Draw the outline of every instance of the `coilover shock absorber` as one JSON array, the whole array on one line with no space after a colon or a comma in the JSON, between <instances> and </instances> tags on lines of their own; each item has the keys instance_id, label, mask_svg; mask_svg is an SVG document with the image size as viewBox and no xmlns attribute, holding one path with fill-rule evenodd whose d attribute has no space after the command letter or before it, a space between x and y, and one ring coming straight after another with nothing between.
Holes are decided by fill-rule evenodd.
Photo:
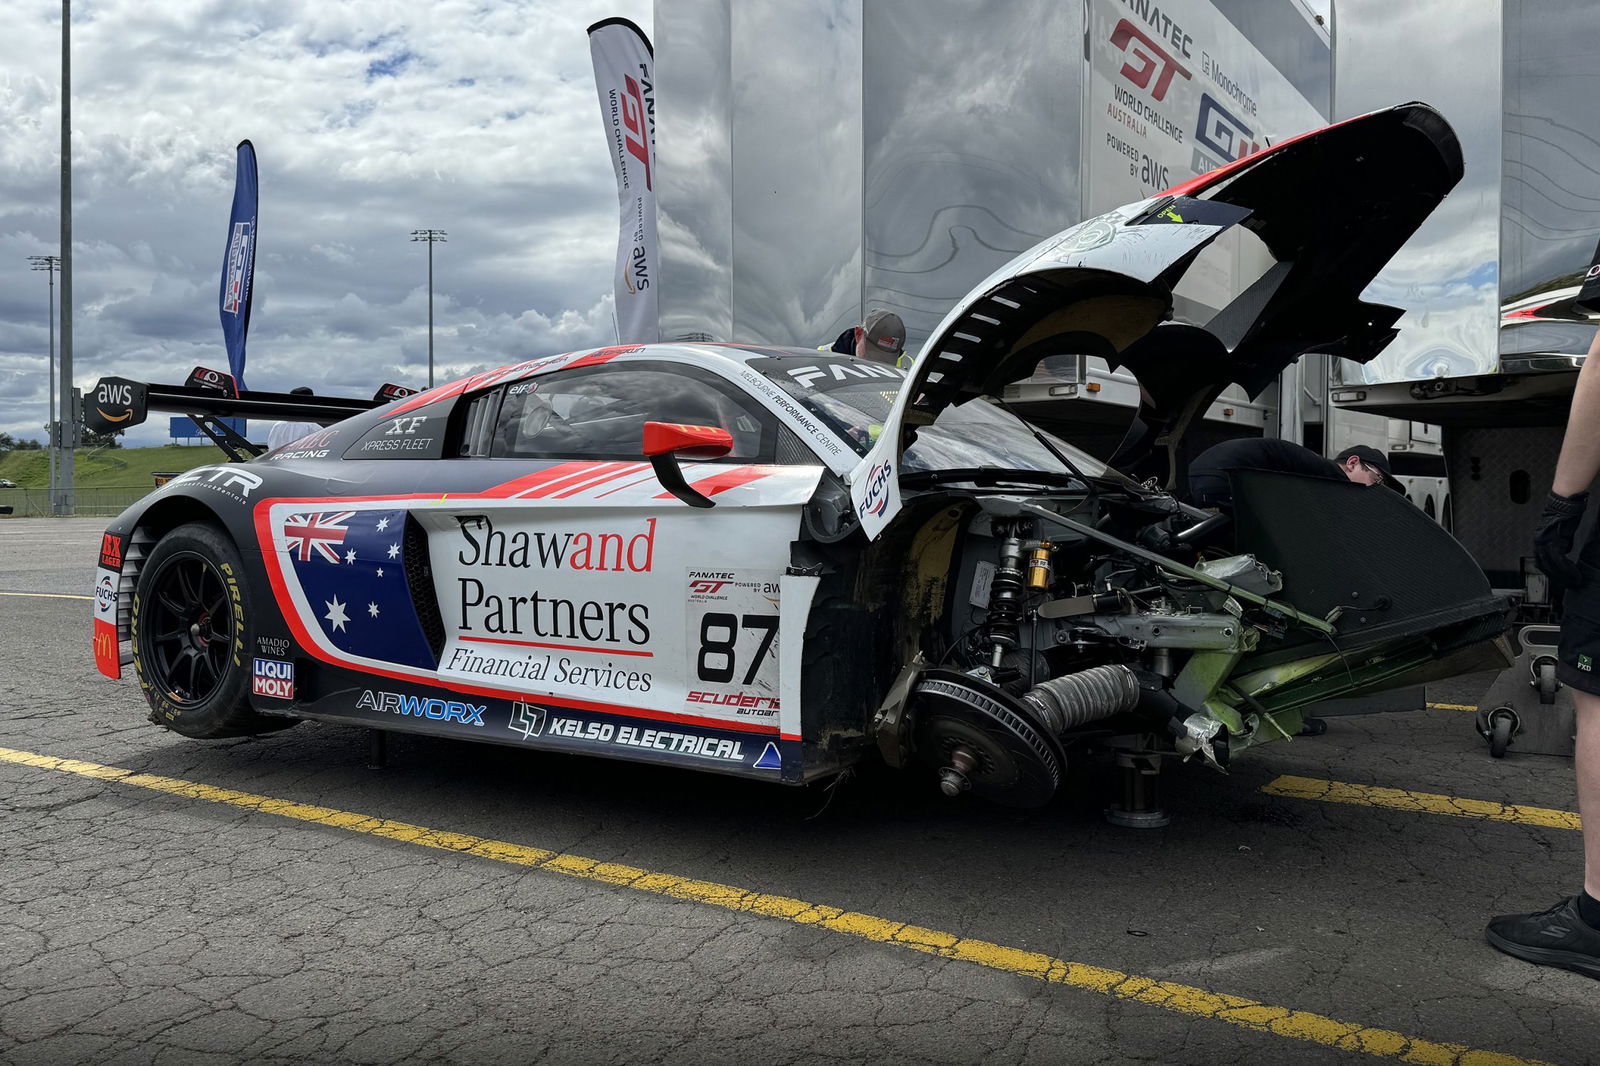
<instances>
[{"instance_id":1,"label":"coilover shock absorber","mask_svg":"<svg viewBox=\"0 0 1600 1066\"><path fill-rule=\"evenodd\" d=\"M985 635L990 644L990 669L999 669L1006 651L1017 648L1024 590L1023 543L1013 530L1001 541L996 571L992 580Z\"/></svg>"}]
</instances>

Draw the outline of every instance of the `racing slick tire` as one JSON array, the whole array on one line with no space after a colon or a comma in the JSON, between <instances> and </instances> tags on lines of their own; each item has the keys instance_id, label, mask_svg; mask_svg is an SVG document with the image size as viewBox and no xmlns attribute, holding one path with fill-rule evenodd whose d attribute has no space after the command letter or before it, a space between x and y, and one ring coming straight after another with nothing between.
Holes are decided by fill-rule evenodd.
<instances>
[{"instance_id":1,"label":"racing slick tire","mask_svg":"<svg viewBox=\"0 0 1600 1066\"><path fill-rule=\"evenodd\" d=\"M130 616L134 671L151 709L150 720L188 737L210 739L267 732L295 724L295 719L262 716L251 710L248 701L250 662L247 652L249 592L240 579L243 572L241 554L224 531L207 523L191 523L174 529L159 540L140 571Z\"/></svg>"}]
</instances>

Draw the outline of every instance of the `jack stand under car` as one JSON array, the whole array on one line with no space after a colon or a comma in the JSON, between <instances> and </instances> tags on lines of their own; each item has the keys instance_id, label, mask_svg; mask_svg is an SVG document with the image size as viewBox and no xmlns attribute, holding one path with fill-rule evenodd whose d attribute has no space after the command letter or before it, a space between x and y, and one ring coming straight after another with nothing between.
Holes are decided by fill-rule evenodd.
<instances>
[{"instance_id":1,"label":"jack stand under car","mask_svg":"<svg viewBox=\"0 0 1600 1066\"><path fill-rule=\"evenodd\" d=\"M1120 800L1106 810L1106 820L1112 824L1123 827L1144 829L1164 827L1170 823L1170 817L1162 807L1160 785L1161 759L1159 755L1129 752L1120 752L1114 757L1119 779Z\"/></svg>"}]
</instances>

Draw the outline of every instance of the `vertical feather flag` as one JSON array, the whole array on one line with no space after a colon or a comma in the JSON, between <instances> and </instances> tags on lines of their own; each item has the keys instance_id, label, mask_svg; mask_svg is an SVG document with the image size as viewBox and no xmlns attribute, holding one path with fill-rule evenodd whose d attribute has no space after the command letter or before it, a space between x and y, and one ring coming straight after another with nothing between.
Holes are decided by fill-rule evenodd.
<instances>
[{"instance_id":1,"label":"vertical feather flag","mask_svg":"<svg viewBox=\"0 0 1600 1066\"><path fill-rule=\"evenodd\" d=\"M220 318L231 371L241 391L245 388L246 337L249 326L256 244L258 190L256 157L251 141L243 140L237 146L236 184L232 206L219 295Z\"/></svg>"},{"instance_id":2,"label":"vertical feather flag","mask_svg":"<svg viewBox=\"0 0 1600 1066\"><path fill-rule=\"evenodd\" d=\"M610 18L590 26L588 31L601 111L618 186L620 228L615 281L615 298L618 344L652 343L660 338L656 293L659 266L654 182L655 140L653 48L641 29L627 19Z\"/></svg>"}]
</instances>

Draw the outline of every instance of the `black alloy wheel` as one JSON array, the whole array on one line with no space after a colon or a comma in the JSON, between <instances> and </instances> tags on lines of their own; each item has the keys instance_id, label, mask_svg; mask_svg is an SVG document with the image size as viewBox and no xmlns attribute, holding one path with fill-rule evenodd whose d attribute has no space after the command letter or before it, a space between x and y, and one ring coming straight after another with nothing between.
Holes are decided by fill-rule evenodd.
<instances>
[{"instance_id":1,"label":"black alloy wheel","mask_svg":"<svg viewBox=\"0 0 1600 1066\"><path fill-rule=\"evenodd\" d=\"M298 719L260 714L251 709L249 693L251 662L247 648L251 635L250 598L241 554L227 533L210 523L191 523L169 531L157 541L140 572L131 617L134 668L151 711L151 721L192 738L221 738L268 732L295 724Z\"/></svg>"},{"instance_id":2,"label":"black alloy wheel","mask_svg":"<svg viewBox=\"0 0 1600 1066\"><path fill-rule=\"evenodd\" d=\"M235 618L227 584L213 562L194 551L170 554L150 577L141 627L147 627L146 646L153 681L176 708L199 707L216 694L228 673Z\"/></svg>"}]
</instances>

